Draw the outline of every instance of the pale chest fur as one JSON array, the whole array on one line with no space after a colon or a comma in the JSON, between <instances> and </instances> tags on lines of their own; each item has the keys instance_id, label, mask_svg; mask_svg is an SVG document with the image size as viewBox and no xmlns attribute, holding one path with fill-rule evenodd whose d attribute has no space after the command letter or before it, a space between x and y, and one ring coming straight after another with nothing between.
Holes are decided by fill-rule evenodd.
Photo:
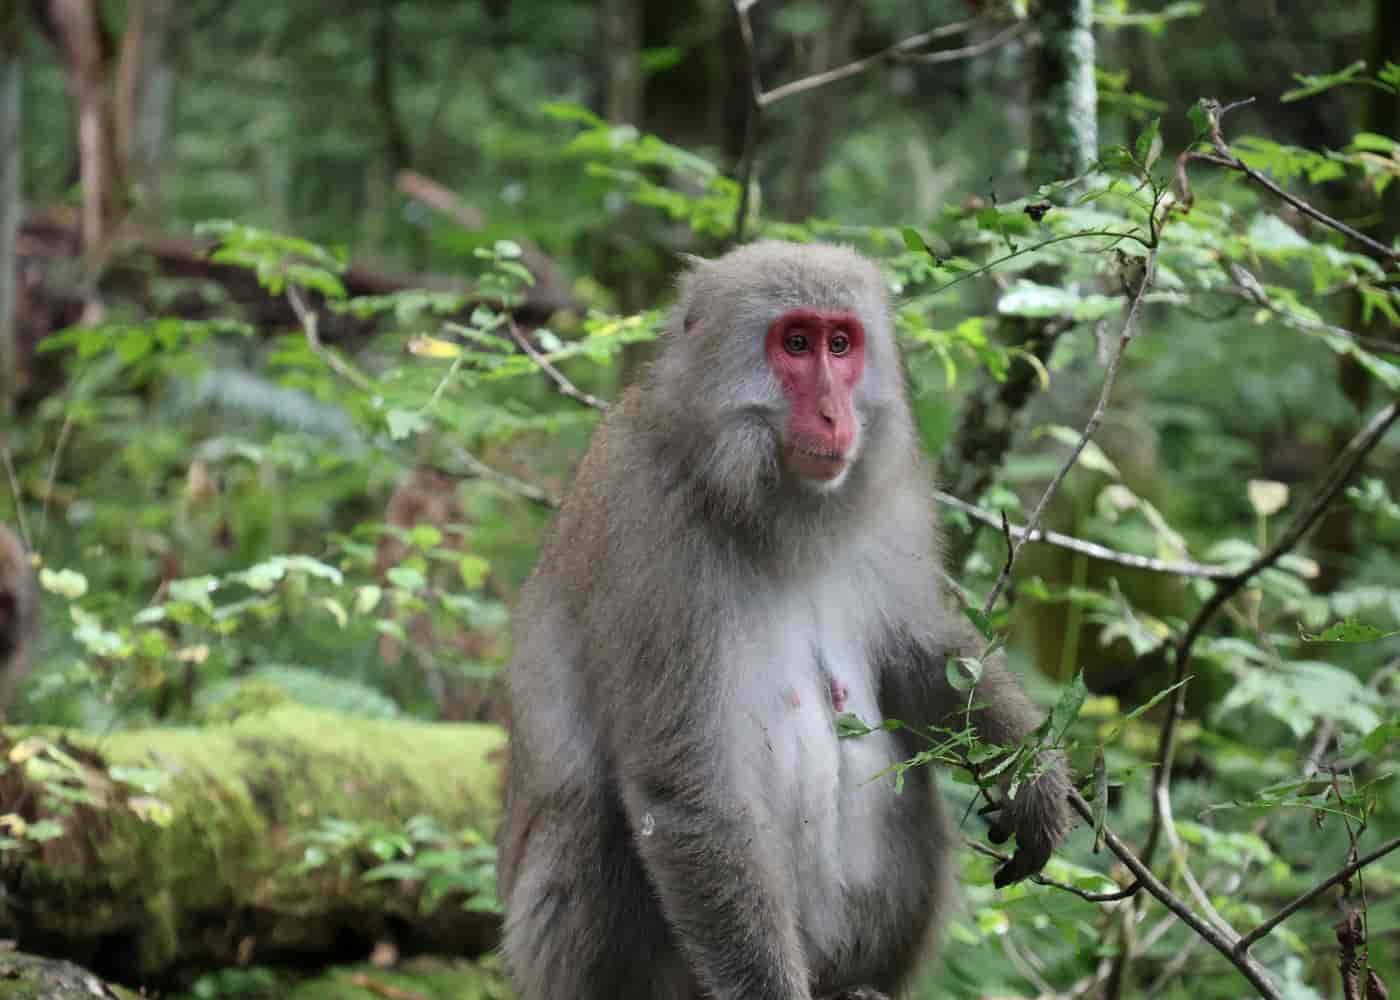
<instances>
[{"instance_id":1,"label":"pale chest fur","mask_svg":"<svg viewBox=\"0 0 1400 1000\"><path fill-rule=\"evenodd\" d=\"M734 686L726 698L727 757L740 799L758 805L759 838L789 851L784 861L801 916L800 925L809 947L823 951L843 938L850 894L880 884L890 848L888 833L895 810L910 806L895 795L893 776L879 774L902 757L891 733L879 732L856 738L839 738L836 717L848 711L873 727L883 721L871 653L879 638L879 581L859 573L831 572L793 593L776 588L757 597L726 641Z\"/></svg>"}]
</instances>

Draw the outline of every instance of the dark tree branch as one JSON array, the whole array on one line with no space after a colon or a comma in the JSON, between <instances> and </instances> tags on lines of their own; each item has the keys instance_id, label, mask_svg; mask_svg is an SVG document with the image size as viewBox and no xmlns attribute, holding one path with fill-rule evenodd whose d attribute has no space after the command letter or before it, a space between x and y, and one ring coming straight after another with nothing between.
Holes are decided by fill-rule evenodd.
<instances>
[{"instance_id":1,"label":"dark tree branch","mask_svg":"<svg viewBox=\"0 0 1400 1000\"><path fill-rule=\"evenodd\" d=\"M1252 102L1253 98L1224 106L1213 100L1202 101L1209 123L1207 138L1215 150L1215 154L1187 149L1177 159L1178 181L1184 202L1189 205L1192 199L1186 169L1189 162L1199 160L1241 173L1254 184L1295 208L1302 214L1358 243L1379 259L1394 261L1400 260L1400 251L1387 246L1347 224L1319 210L1306 201L1286 191L1265 174L1249 166L1232 152L1222 133L1221 122L1225 114L1234 109Z\"/></svg>"},{"instance_id":2,"label":"dark tree branch","mask_svg":"<svg viewBox=\"0 0 1400 1000\"><path fill-rule=\"evenodd\" d=\"M1400 848L1400 836L1384 844L1374 851L1349 863L1327 879L1305 892L1269 918L1241 937L1232 950L1239 955L1244 955L1252 945L1265 936L1290 916L1332 887L1349 879L1363 868Z\"/></svg>"},{"instance_id":3,"label":"dark tree branch","mask_svg":"<svg viewBox=\"0 0 1400 1000\"><path fill-rule=\"evenodd\" d=\"M1329 507L1342 488L1400 415L1400 401L1394 401L1379 411L1348 443L1329 468L1322 482L1305 508L1297 514L1276 542L1246 567L1225 580L1221 580L1176 643L1172 656L1173 670L1172 684L1178 684L1184 679L1193 646L1217 612L1254 577L1274 564L1301 541ZM1152 822L1142 857L1150 862L1164 826L1172 823L1169 785L1176 746L1177 728L1185 707L1185 690L1183 686L1177 689L1168 704L1159 739L1158 761L1153 780L1154 805Z\"/></svg>"},{"instance_id":4,"label":"dark tree branch","mask_svg":"<svg viewBox=\"0 0 1400 1000\"><path fill-rule=\"evenodd\" d=\"M1248 954L1235 954L1235 946L1238 936L1216 926L1197 914L1156 877L1144 861L1138 858L1116 834L1106 828L1103 832L1104 842L1147 892L1229 961L1266 1000L1282 1000L1282 995L1274 984L1267 971ZM1071 789L1069 795L1071 805L1087 823L1094 824L1093 812L1088 802L1075 790Z\"/></svg>"}]
</instances>

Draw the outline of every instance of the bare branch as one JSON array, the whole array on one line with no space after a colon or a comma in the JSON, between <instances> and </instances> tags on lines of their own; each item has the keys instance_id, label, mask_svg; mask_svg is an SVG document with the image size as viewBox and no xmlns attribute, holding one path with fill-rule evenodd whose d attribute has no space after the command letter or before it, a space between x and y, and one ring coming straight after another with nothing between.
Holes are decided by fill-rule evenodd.
<instances>
[{"instance_id":1,"label":"bare branch","mask_svg":"<svg viewBox=\"0 0 1400 1000\"><path fill-rule=\"evenodd\" d=\"M976 57L994 49L1018 37L1028 30L1028 24L1024 22L1017 22L991 37L980 42L957 48L926 53L908 54L900 53L897 57L903 61L918 62L925 65L946 63Z\"/></svg>"},{"instance_id":2,"label":"bare branch","mask_svg":"<svg viewBox=\"0 0 1400 1000\"><path fill-rule=\"evenodd\" d=\"M551 509L556 509L562 504L559 499L541 487L517 478L488 465L468 450L459 446L452 448L452 453L471 473L494 482L511 492L529 501Z\"/></svg>"},{"instance_id":3,"label":"bare branch","mask_svg":"<svg viewBox=\"0 0 1400 1000\"><path fill-rule=\"evenodd\" d=\"M1012 536L1023 541L1042 542L1086 555L1099 560L1143 570L1178 576L1211 579L1227 579L1235 573L1226 567L1189 561L1164 560L1113 549L1103 545L1051 530L1037 529L1028 533L1025 527L1012 524L1008 527ZM941 490L932 490L932 497L937 502L960 512L991 527L1001 528L1001 517L995 513L962 500Z\"/></svg>"},{"instance_id":4,"label":"bare branch","mask_svg":"<svg viewBox=\"0 0 1400 1000\"><path fill-rule=\"evenodd\" d=\"M586 406L601 411L608 409L608 402L581 390L558 369L549 359L536 349L512 318L507 317L506 324L511 336L524 353L554 382L560 393Z\"/></svg>"},{"instance_id":5,"label":"bare branch","mask_svg":"<svg viewBox=\"0 0 1400 1000\"><path fill-rule=\"evenodd\" d=\"M1236 943L1233 950L1237 955L1244 955L1253 944L1268 934L1286 919L1330 888L1349 879L1363 868L1400 848L1400 836L1389 841L1374 851L1349 863L1327 879L1307 891L1240 938Z\"/></svg>"},{"instance_id":6,"label":"bare branch","mask_svg":"<svg viewBox=\"0 0 1400 1000\"><path fill-rule=\"evenodd\" d=\"M1329 468L1322 482L1305 508L1299 512L1273 545L1243 569L1227 579L1218 581L1216 588L1197 613L1177 642L1172 656L1173 670L1172 684L1180 683L1184 677L1194 644L1216 613L1255 576L1273 565L1305 536L1329 507L1342 488L1400 415L1400 401L1394 401L1379 411L1347 444ZM1158 761L1153 780L1153 818L1142 856L1150 861L1163 828L1172 822L1169 785L1176 744L1177 727L1185 706L1185 688L1178 688L1169 702L1159 738Z\"/></svg>"},{"instance_id":7,"label":"bare branch","mask_svg":"<svg viewBox=\"0 0 1400 1000\"><path fill-rule=\"evenodd\" d=\"M1144 298L1154 281L1157 251L1155 247L1148 251L1144 271L1133 298L1127 309L1117 346L1110 360L1102 388L1094 409L1071 453L1054 475L1031 514L1024 529L1025 533L1012 549L1005 565L994 584L983 606L983 614L989 614L995 606L1009 578L1017 556L1027 537L1034 534L1049 503L1097 429L1106 411L1126 350L1136 335L1138 315Z\"/></svg>"},{"instance_id":8,"label":"bare branch","mask_svg":"<svg viewBox=\"0 0 1400 1000\"><path fill-rule=\"evenodd\" d=\"M373 384L370 379L335 352L326 347L319 337L317 314L311 310L297 285L288 282L286 296L302 328L309 347L319 357L338 375L361 391L373 392Z\"/></svg>"},{"instance_id":9,"label":"bare branch","mask_svg":"<svg viewBox=\"0 0 1400 1000\"><path fill-rule=\"evenodd\" d=\"M876 53L831 69L778 86L767 92L758 91L757 101L761 107L767 107L784 99L852 77L880 64L901 57L910 57L913 51L939 39L964 32L980 23L979 19L969 19L942 26L904 39ZM1019 32L1024 29L1024 21L1011 26ZM998 36L991 40L998 44L1008 39ZM949 51L961 53L975 46Z\"/></svg>"},{"instance_id":10,"label":"bare branch","mask_svg":"<svg viewBox=\"0 0 1400 1000\"><path fill-rule=\"evenodd\" d=\"M1400 251L1387 246L1347 224L1319 210L1306 201L1286 191L1265 174L1249 166L1233 153L1223 136L1221 122L1224 115L1238 107L1251 102L1252 98L1222 107L1216 100L1202 101L1209 120L1208 139L1215 150L1215 154L1188 150L1178 157L1178 177L1184 199L1189 205L1190 191L1185 168L1190 161L1199 160L1241 173L1253 183L1293 207L1306 216L1360 244L1379 259L1395 261L1400 259Z\"/></svg>"}]
</instances>

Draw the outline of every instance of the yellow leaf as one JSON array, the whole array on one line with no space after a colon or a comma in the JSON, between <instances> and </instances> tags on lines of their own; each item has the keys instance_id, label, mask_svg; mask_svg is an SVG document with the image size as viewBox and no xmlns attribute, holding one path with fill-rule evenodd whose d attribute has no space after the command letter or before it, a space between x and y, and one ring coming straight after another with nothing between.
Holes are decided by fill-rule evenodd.
<instances>
[{"instance_id":1,"label":"yellow leaf","mask_svg":"<svg viewBox=\"0 0 1400 1000\"><path fill-rule=\"evenodd\" d=\"M422 335L412 337L408 344L408 350L413 354L421 357L438 358L455 358L461 355L461 347L448 341Z\"/></svg>"}]
</instances>

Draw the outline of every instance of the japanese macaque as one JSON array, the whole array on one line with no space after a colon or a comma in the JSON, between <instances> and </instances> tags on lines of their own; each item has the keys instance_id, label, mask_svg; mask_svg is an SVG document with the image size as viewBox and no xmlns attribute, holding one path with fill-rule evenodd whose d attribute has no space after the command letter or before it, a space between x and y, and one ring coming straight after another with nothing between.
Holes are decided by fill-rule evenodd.
<instances>
[{"instance_id":1,"label":"japanese macaque","mask_svg":"<svg viewBox=\"0 0 1400 1000\"><path fill-rule=\"evenodd\" d=\"M5 525L0 524L0 721L4 721L20 682L30 667L29 652L38 625L38 595L29 554L22 540Z\"/></svg>"},{"instance_id":2,"label":"japanese macaque","mask_svg":"<svg viewBox=\"0 0 1400 1000\"><path fill-rule=\"evenodd\" d=\"M929 745L902 728L842 739L836 718L849 712L873 728L889 717L917 726L973 723L981 741L1010 747L1028 735L1040 717L998 660L987 661L971 701L947 682L947 659L981 652L982 641L945 603L928 475L917 443L882 277L876 267L848 248L763 242L690 269L655 363L600 427L518 608L515 654L508 671L512 741L500 845L505 959L521 1000L804 1000L904 988L954 904L951 852L957 838L945 823L929 767L910 770L900 792L886 769ZM1064 761L1047 753L992 822L994 837L1016 836L1015 854L996 876L1000 886L1038 871L1070 825Z\"/></svg>"}]
</instances>

